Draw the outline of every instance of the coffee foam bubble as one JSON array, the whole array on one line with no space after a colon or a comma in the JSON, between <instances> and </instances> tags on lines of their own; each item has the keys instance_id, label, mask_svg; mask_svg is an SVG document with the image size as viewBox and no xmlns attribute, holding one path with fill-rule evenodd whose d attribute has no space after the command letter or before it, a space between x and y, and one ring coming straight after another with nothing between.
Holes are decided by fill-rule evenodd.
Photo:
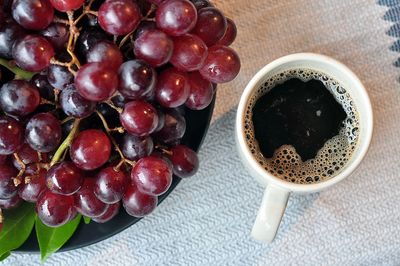
<instances>
[{"instance_id":1,"label":"coffee foam bubble","mask_svg":"<svg viewBox=\"0 0 400 266\"><path fill-rule=\"evenodd\" d=\"M253 94L248 103L245 115L244 126L247 144L256 160L268 171L275 176L287 181L295 183L304 184L315 183L324 181L336 175L343 169L350 159L356 147L359 136L359 117L352 98L345 88L332 78L321 72L307 69L297 69L295 70L288 70L271 77ZM257 100L277 85L291 78L299 78L305 82L313 79L320 80L342 106L347 115L342 127L338 134L326 142L323 147L319 150L315 158L303 162L293 146L289 145L284 145L275 151L272 158L267 158L263 156L259 149L258 144L255 138L252 119L252 110Z\"/></svg>"}]
</instances>

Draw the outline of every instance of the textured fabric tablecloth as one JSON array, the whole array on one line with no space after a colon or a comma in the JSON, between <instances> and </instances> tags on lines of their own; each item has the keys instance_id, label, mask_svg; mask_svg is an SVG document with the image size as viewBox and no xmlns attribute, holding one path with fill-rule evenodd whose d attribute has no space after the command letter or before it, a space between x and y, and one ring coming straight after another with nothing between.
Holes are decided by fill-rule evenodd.
<instances>
[{"instance_id":1,"label":"textured fabric tablecloth","mask_svg":"<svg viewBox=\"0 0 400 266\"><path fill-rule=\"evenodd\" d=\"M398 79L400 72L395 66L399 56L395 51L400 49L399 43L394 37L399 37L399 26L400 0L394 0L283 0L238 0L224 1L214 1L227 15L237 22L239 33L235 47L242 58L242 70L240 76L233 82L219 87L214 119L200 153L201 169L195 177L182 182L166 201L151 215L122 233L98 244L78 250L53 255L45 265L400 265L400 85ZM293 52L314 52L326 54L344 62L359 76L369 91L375 114L375 130L371 149L362 165L354 175L330 190L306 196L292 195L276 240L273 244L268 245L259 243L251 239L250 232L264 190L246 172L238 159L234 142L234 125L235 109L244 86L259 68L276 58ZM40 265L38 255L14 255L0 265Z\"/></svg>"}]
</instances>

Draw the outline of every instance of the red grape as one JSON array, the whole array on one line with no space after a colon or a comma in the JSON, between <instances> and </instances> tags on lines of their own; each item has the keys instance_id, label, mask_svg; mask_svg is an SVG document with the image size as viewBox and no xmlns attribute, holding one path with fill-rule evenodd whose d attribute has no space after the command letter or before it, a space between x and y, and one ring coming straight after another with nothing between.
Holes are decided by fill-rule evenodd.
<instances>
[{"instance_id":1,"label":"red grape","mask_svg":"<svg viewBox=\"0 0 400 266\"><path fill-rule=\"evenodd\" d=\"M83 183L84 177L82 171L75 166L72 162L65 161L56 164L51 167L47 173L46 178L46 184L50 191L57 194L67 195L71 195L80 189Z\"/></svg>"},{"instance_id":2,"label":"red grape","mask_svg":"<svg viewBox=\"0 0 400 266\"><path fill-rule=\"evenodd\" d=\"M117 171L112 167L108 167L103 169L97 174L94 188L94 192L98 199L105 203L110 204L116 203L121 200L124 192L128 183L128 179L126 175L123 171Z\"/></svg>"},{"instance_id":3,"label":"red grape","mask_svg":"<svg viewBox=\"0 0 400 266\"><path fill-rule=\"evenodd\" d=\"M18 66L27 71L38 72L46 68L50 65L50 60L54 55L54 50L52 45L46 38L36 35L28 35L20 40L14 43L12 50L12 54Z\"/></svg>"},{"instance_id":4,"label":"red grape","mask_svg":"<svg viewBox=\"0 0 400 266\"><path fill-rule=\"evenodd\" d=\"M4 164L8 163L9 156L5 155L0 155L0 165L4 165Z\"/></svg>"},{"instance_id":5,"label":"red grape","mask_svg":"<svg viewBox=\"0 0 400 266\"><path fill-rule=\"evenodd\" d=\"M17 195L16 195L11 198L7 199L0 199L0 209L5 209L5 210L17 208L22 202L22 199Z\"/></svg>"},{"instance_id":6,"label":"red grape","mask_svg":"<svg viewBox=\"0 0 400 266\"><path fill-rule=\"evenodd\" d=\"M120 116L120 120L123 127L130 133L137 136L145 136L150 134L156 130L158 123L158 119L157 110L150 104L144 101L136 100L138 101L132 101L126 104L124 109Z\"/></svg>"},{"instance_id":7,"label":"red grape","mask_svg":"<svg viewBox=\"0 0 400 266\"><path fill-rule=\"evenodd\" d=\"M154 148L154 144L152 138L149 136L143 137L139 137L126 133L123 138L123 141L121 149L125 157L131 160L137 160L146 156L149 156L152 152Z\"/></svg>"},{"instance_id":8,"label":"red grape","mask_svg":"<svg viewBox=\"0 0 400 266\"><path fill-rule=\"evenodd\" d=\"M203 65L206 59L208 53L208 49L205 43L198 37L190 34L188 34L181 36L173 38L174 44L174 48L172 56L170 62L177 68L183 71L194 71L200 69Z\"/></svg>"},{"instance_id":9,"label":"red grape","mask_svg":"<svg viewBox=\"0 0 400 266\"><path fill-rule=\"evenodd\" d=\"M204 65L199 71L202 76L208 80L214 83L223 83L231 81L237 76L240 70L241 65L240 60L236 52L232 49L228 47L224 46L217 45L209 48L208 56Z\"/></svg>"},{"instance_id":10,"label":"red grape","mask_svg":"<svg viewBox=\"0 0 400 266\"><path fill-rule=\"evenodd\" d=\"M138 25L141 19L141 15L140 10L137 4L130 0L115 0L111 1L107 1L102 4L99 9L98 16L98 20L101 27L107 32L114 35L124 35L129 33L135 29Z\"/></svg>"},{"instance_id":11,"label":"red grape","mask_svg":"<svg viewBox=\"0 0 400 266\"><path fill-rule=\"evenodd\" d=\"M75 207L79 213L85 216L90 217L97 217L103 215L107 211L108 205L101 201L97 198L94 192L95 186L95 180L92 178L86 178L84 183L82 187L75 195Z\"/></svg>"},{"instance_id":12,"label":"red grape","mask_svg":"<svg viewBox=\"0 0 400 266\"><path fill-rule=\"evenodd\" d=\"M166 34L161 31L154 29L150 29L144 31L136 40L134 44L134 52L136 57L145 61L154 67L160 66L168 62L172 56L173 48L173 42Z\"/></svg>"},{"instance_id":13,"label":"red grape","mask_svg":"<svg viewBox=\"0 0 400 266\"><path fill-rule=\"evenodd\" d=\"M95 62L97 63L89 63L85 65L79 70L75 79L75 84L77 89L81 96L91 101L101 101L105 100L109 98L114 94L117 89L118 85L118 77L116 71L111 68L107 65L101 63Z\"/></svg>"},{"instance_id":14,"label":"red grape","mask_svg":"<svg viewBox=\"0 0 400 266\"><path fill-rule=\"evenodd\" d=\"M54 8L62 12L70 11L78 9L82 6L85 0L50 0L50 1Z\"/></svg>"},{"instance_id":15,"label":"red grape","mask_svg":"<svg viewBox=\"0 0 400 266\"><path fill-rule=\"evenodd\" d=\"M61 92L59 101L62 108L65 114L78 118L84 118L92 114L96 107L96 103L88 100L82 97L78 92L73 85L70 85Z\"/></svg>"},{"instance_id":16,"label":"red grape","mask_svg":"<svg viewBox=\"0 0 400 266\"><path fill-rule=\"evenodd\" d=\"M182 178L189 177L193 175L197 172L199 165L199 161L197 155L194 151L187 147L183 145L177 145L171 149L172 154L170 157L171 161L173 165L173 170L174 174Z\"/></svg>"},{"instance_id":17,"label":"red grape","mask_svg":"<svg viewBox=\"0 0 400 266\"><path fill-rule=\"evenodd\" d=\"M153 21L146 20L142 20L138 26L135 32L134 39L136 40L142 33L152 29L157 29L156 23Z\"/></svg>"},{"instance_id":18,"label":"red grape","mask_svg":"<svg viewBox=\"0 0 400 266\"><path fill-rule=\"evenodd\" d=\"M157 196L162 194L166 192L170 186L172 182L172 170L169 164L164 160L157 157L152 156L148 156L138 160L132 169L131 174L131 179L141 192L150 195Z\"/></svg>"},{"instance_id":19,"label":"red grape","mask_svg":"<svg viewBox=\"0 0 400 266\"><path fill-rule=\"evenodd\" d=\"M14 182L14 178L17 176L18 172L14 167L7 165L1 165L0 168L0 199L7 199L12 197L17 194L17 190L18 190L17 186L15 186Z\"/></svg>"},{"instance_id":20,"label":"red grape","mask_svg":"<svg viewBox=\"0 0 400 266\"><path fill-rule=\"evenodd\" d=\"M168 108L172 108L177 107L185 103L188 98L190 90L190 87L186 73L182 72L175 68L170 68L165 70L159 75L155 90L156 99L161 105Z\"/></svg>"},{"instance_id":21,"label":"red grape","mask_svg":"<svg viewBox=\"0 0 400 266\"><path fill-rule=\"evenodd\" d=\"M72 83L73 83L74 77L67 67L62 66L58 65L50 65L48 68L47 77L49 84L55 88L59 89L63 89L64 88L68 85Z\"/></svg>"},{"instance_id":22,"label":"red grape","mask_svg":"<svg viewBox=\"0 0 400 266\"><path fill-rule=\"evenodd\" d=\"M175 142L183 137L186 130L186 123L185 119L180 113L175 110L171 110L165 113L165 120L163 128L161 130L154 134L155 139L164 143L170 144Z\"/></svg>"},{"instance_id":23,"label":"red grape","mask_svg":"<svg viewBox=\"0 0 400 266\"><path fill-rule=\"evenodd\" d=\"M24 116L33 112L37 108L40 103L40 95L38 89L33 85L26 81L20 80L13 80L3 85L0 91L0 106L4 112L14 115L20 116Z\"/></svg>"},{"instance_id":24,"label":"red grape","mask_svg":"<svg viewBox=\"0 0 400 266\"><path fill-rule=\"evenodd\" d=\"M4 155L8 155L13 153L17 151L22 144L23 138L23 130L20 124L14 119L10 117L6 116L2 116L0 119L0 154Z\"/></svg>"},{"instance_id":25,"label":"red grape","mask_svg":"<svg viewBox=\"0 0 400 266\"><path fill-rule=\"evenodd\" d=\"M20 160L26 165L28 165L32 163L36 163L40 162L40 160L38 152L34 150L26 143L25 143L17 150L16 154L17 153ZM21 171L22 167L18 162L14 156L12 158L12 162L15 168Z\"/></svg>"},{"instance_id":26,"label":"red grape","mask_svg":"<svg viewBox=\"0 0 400 266\"><path fill-rule=\"evenodd\" d=\"M136 186L130 185L125 192L123 199L123 205L127 213L132 216L137 217L143 217L151 213L157 207L158 201L157 197L145 194L139 191Z\"/></svg>"},{"instance_id":27,"label":"red grape","mask_svg":"<svg viewBox=\"0 0 400 266\"><path fill-rule=\"evenodd\" d=\"M191 0L192 4L193 3L197 10L199 10L205 7L213 7L213 5L207 0Z\"/></svg>"},{"instance_id":28,"label":"red grape","mask_svg":"<svg viewBox=\"0 0 400 266\"><path fill-rule=\"evenodd\" d=\"M194 34L201 38L208 46L211 46L218 42L224 35L227 29L227 22L225 17L219 9L212 7L207 7L199 10L198 13L198 18L197 23L195 27L192 32Z\"/></svg>"},{"instance_id":29,"label":"red grape","mask_svg":"<svg viewBox=\"0 0 400 266\"><path fill-rule=\"evenodd\" d=\"M105 223L109 221L115 217L119 212L120 208L120 202L116 202L118 203L110 204L108 207L106 211L103 215L97 217L93 217L92 220L98 223Z\"/></svg>"},{"instance_id":30,"label":"red grape","mask_svg":"<svg viewBox=\"0 0 400 266\"><path fill-rule=\"evenodd\" d=\"M54 15L54 11L53 7L48 0L14 0L12 6L12 15L15 20L26 29L36 30L40 30L45 28L50 25L53 19Z\"/></svg>"},{"instance_id":31,"label":"red grape","mask_svg":"<svg viewBox=\"0 0 400 266\"><path fill-rule=\"evenodd\" d=\"M121 52L117 46L113 43L109 41L100 41L91 48L88 52L86 56L87 60L87 62L100 62L104 64L107 64L110 68L114 69L118 69L123 62L123 57Z\"/></svg>"},{"instance_id":32,"label":"red grape","mask_svg":"<svg viewBox=\"0 0 400 266\"><path fill-rule=\"evenodd\" d=\"M27 176L24 176L24 180L22 184L21 183L20 188L18 192L19 196L24 200L28 202L37 202L38 199L40 195L46 188L46 184L45 180L46 174L46 170L44 169L40 169L38 173L31 175Z\"/></svg>"},{"instance_id":33,"label":"red grape","mask_svg":"<svg viewBox=\"0 0 400 266\"><path fill-rule=\"evenodd\" d=\"M172 36L178 36L187 33L193 29L196 24L197 18L197 12L195 7L192 3L187 0L170 0L164 2L158 6L156 13L156 19L157 27Z\"/></svg>"},{"instance_id":34,"label":"red grape","mask_svg":"<svg viewBox=\"0 0 400 266\"><path fill-rule=\"evenodd\" d=\"M232 44L236 38L237 34L237 29L235 24L232 19L226 18L227 20L227 29L223 37L216 43L219 45L221 45L228 46Z\"/></svg>"},{"instance_id":35,"label":"red grape","mask_svg":"<svg viewBox=\"0 0 400 266\"><path fill-rule=\"evenodd\" d=\"M46 225L52 227L57 227L66 224L75 213L74 204L74 197L57 194L55 194L50 191L44 191L39 197L36 206L36 211L41 221Z\"/></svg>"},{"instance_id":36,"label":"red grape","mask_svg":"<svg viewBox=\"0 0 400 266\"><path fill-rule=\"evenodd\" d=\"M40 32L40 34L48 39L52 44L55 49L59 51L63 49L66 45L68 41L69 35L69 30L67 26L63 24L59 23L54 23L49 26L45 29Z\"/></svg>"},{"instance_id":37,"label":"red grape","mask_svg":"<svg viewBox=\"0 0 400 266\"><path fill-rule=\"evenodd\" d=\"M89 129L91 130L86 130L79 133L72 143L70 150L70 156L75 165L82 169L87 170L92 170L98 168L107 162L110 157L111 151L111 144L109 139L105 133L101 130Z\"/></svg>"},{"instance_id":38,"label":"red grape","mask_svg":"<svg viewBox=\"0 0 400 266\"><path fill-rule=\"evenodd\" d=\"M20 27L18 23L12 22L10 22L0 27L0 56L7 59L11 59L13 57L12 52L12 48L15 42L21 38L25 35L25 33L22 27Z\"/></svg>"},{"instance_id":39,"label":"red grape","mask_svg":"<svg viewBox=\"0 0 400 266\"><path fill-rule=\"evenodd\" d=\"M201 110L209 106L212 101L214 94L214 89L212 84L210 81L206 80L201 76L199 72L192 72L188 74L190 86L190 93L185 105L189 108L193 110Z\"/></svg>"},{"instance_id":40,"label":"red grape","mask_svg":"<svg viewBox=\"0 0 400 266\"><path fill-rule=\"evenodd\" d=\"M26 140L31 147L35 150L41 152L48 152L52 151L56 149L61 139L61 126L59 120L49 113L40 113L33 116L29 121L26 126L25 132L25 136Z\"/></svg>"},{"instance_id":41,"label":"red grape","mask_svg":"<svg viewBox=\"0 0 400 266\"><path fill-rule=\"evenodd\" d=\"M156 71L150 66L146 63L140 60L131 60L123 63L119 69L119 79L120 81L119 86L119 90L124 97L131 100L140 99L144 98L153 92L155 86L156 80Z\"/></svg>"}]
</instances>

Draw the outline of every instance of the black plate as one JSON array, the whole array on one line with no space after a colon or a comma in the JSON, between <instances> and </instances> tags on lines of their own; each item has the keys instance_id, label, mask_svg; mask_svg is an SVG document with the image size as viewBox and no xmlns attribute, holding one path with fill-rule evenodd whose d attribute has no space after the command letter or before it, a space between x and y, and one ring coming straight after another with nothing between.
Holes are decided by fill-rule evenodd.
<instances>
[{"instance_id":1,"label":"black plate","mask_svg":"<svg viewBox=\"0 0 400 266\"><path fill-rule=\"evenodd\" d=\"M112 220L104 224L100 224L93 222L89 224L84 224L82 221L77 230L71 238L59 251L66 251L80 248L99 242L119 233L139 221L140 219L129 216L121 207L121 212ZM201 111L196 111L186 110L185 115L187 123L187 128L182 143L197 151L200 148L209 126L214 108L215 98L209 107ZM33 230L27 241L19 248L14 251L21 252L39 252L39 247L37 241L35 229ZM180 181L180 179L174 176L172 184L170 188L166 193L159 197L159 202L161 202L173 191Z\"/></svg>"}]
</instances>

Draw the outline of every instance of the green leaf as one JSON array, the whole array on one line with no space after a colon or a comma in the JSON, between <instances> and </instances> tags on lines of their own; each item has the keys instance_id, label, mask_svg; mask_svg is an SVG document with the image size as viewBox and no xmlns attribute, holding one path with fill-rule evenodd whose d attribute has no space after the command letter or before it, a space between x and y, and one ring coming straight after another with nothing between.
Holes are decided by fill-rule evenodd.
<instances>
[{"instance_id":1,"label":"green leaf","mask_svg":"<svg viewBox=\"0 0 400 266\"><path fill-rule=\"evenodd\" d=\"M84 216L83 215L83 219L85 224L89 224L91 222L91 218Z\"/></svg>"},{"instance_id":2,"label":"green leaf","mask_svg":"<svg viewBox=\"0 0 400 266\"><path fill-rule=\"evenodd\" d=\"M41 254L41 258L42 262L46 260L49 256L61 248L70 238L76 230L80 222L82 216L78 215L75 219L60 227L53 228L45 225L41 222L39 218L36 218L36 225L35 223L36 232Z\"/></svg>"},{"instance_id":3,"label":"green leaf","mask_svg":"<svg viewBox=\"0 0 400 266\"><path fill-rule=\"evenodd\" d=\"M9 252L8 252L4 253L4 254L0 256L0 262L4 260L9 256L12 254Z\"/></svg>"},{"instance_id":4,"label":"green leaf","mask_svg":"<svg viewBox=\"0 0 400 266\"><path fill-rule=\"evenodd\" d=\"M34 209L34 205L29 203L24 203L18 208L13 210L5 211L3 212L4 218L3 228L0 234L0 254L2 258L8 252L15 249L20 247L26 240L29 236L33 228L35 220L36 215Z\"/></svg>"}]
</instances>

